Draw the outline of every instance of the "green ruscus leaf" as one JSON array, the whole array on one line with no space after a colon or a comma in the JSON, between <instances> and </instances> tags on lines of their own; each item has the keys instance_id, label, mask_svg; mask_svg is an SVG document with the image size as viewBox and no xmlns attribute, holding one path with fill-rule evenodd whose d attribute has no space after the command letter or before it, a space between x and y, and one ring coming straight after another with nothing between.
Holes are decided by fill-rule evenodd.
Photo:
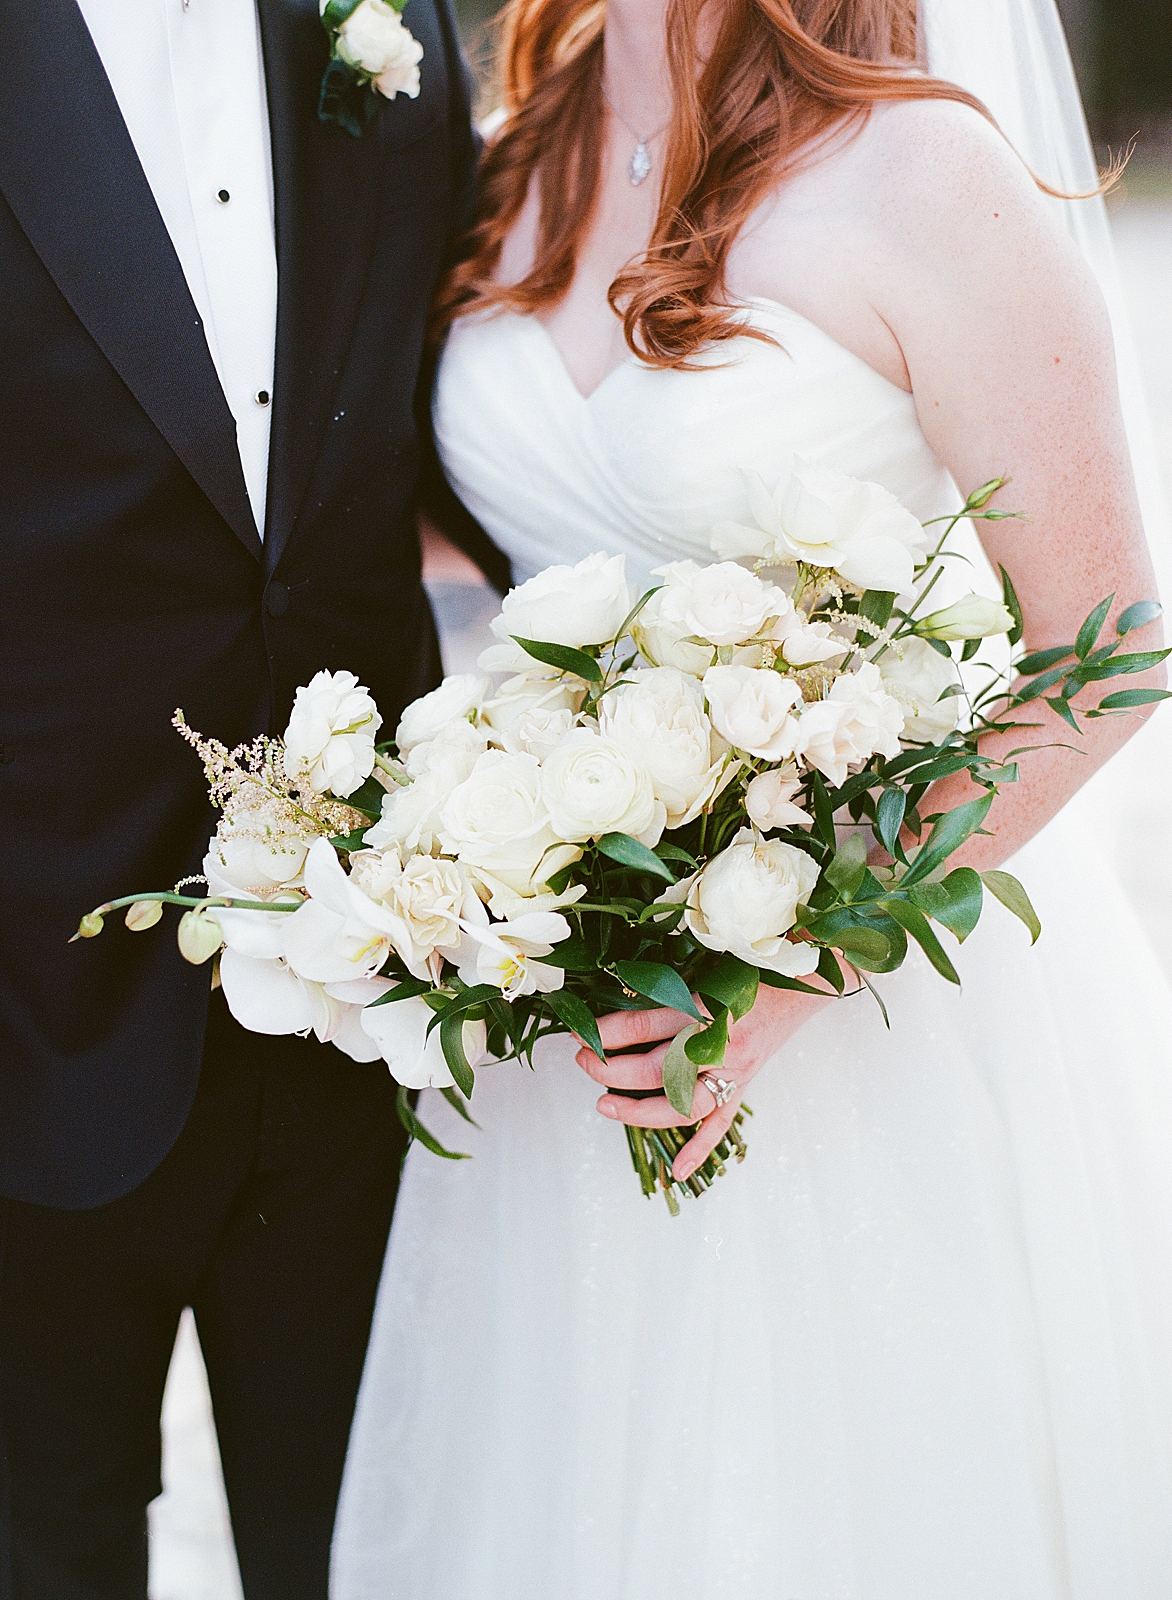
<instances>
[{"instance_id":1,"label":"green ruscus leaf","mask_svg":"<svg viewBox=\"0 0 1172 1600\"><path fill-rule=\"evenodd\" d=\"M529 655L541 662L595 683L602 681L602 671L597 661L583 651L567 646L513 636L515 642Z\"/></svg>"},{"instance_id":2,"label":"green ruscus leaf","mask_svg":"<svg viewBox=\"0 0 1172 1600\"><path fill-rule=\"evenodd\" d=\"M544 1003L564 1025L568 1029L579 1038L604 1062L606 1057L595 1017L583 1000L564 990L544 995Z\"/></svg>"},{"instance_id":3,"label":"green ruscus leaf","mask_svg":"<svg viewBox=\"0 0 1172 1600\"><path fill-rule=\"evenodd\" d=\"M995 794L991 792L947 813L935 823L926 841L917 854L912 866L901 880L901 887L908 888L932 874L974 832L981 826L995 798Z\"/></svg>"},{"instance_id":4,"label":"green ruscus leaf","mask_svg":"<svg viewBox=\"0 0 1172 1600\"><path fill-rule=\"evenodd\" d=\"M1023 922L1031 934L1031 943L1036 943L1042 931L1040 921L1023 886L1013 875L1000 871L988 871L981 874L982 883L1003 905Z\"/></svg>"},{"instance_id":5,"label":"green ruscus leaf","mask_svg":"<svg viewBox=\"0 0 1172 1600\"><path fill-rule=\"evenodd\" d=\"M598 839L598 848L601 853L620 864L639 871L651 874L671 884L676 882L675 875L653 851L629 835L621 832L611 832Z\"/></svg>"}]
</instances>

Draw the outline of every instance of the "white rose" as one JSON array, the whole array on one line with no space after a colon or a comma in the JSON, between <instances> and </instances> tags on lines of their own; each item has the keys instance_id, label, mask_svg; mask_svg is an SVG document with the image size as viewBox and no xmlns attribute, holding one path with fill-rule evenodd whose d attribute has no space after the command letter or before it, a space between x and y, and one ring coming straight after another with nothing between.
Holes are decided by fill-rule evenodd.
<instances>
[{"instance_id":1,"label":"white rose","mask_svg":"<svg viewBox=\"0 0 1172 1600\"><path fill-rule=\"evenodd\" d=\"M761 833L787 826L810 826L813 820L806 811L794 802L794 796L799 792L800 782L796 775L796 769L776 769L761 773L750 782L745 791L745 810L754 824Z\"/></svg>"},{"instance_id":2,"label":"white rose","mask_svg":"<svg viewBox=\"0 0 1172 1600\"><path fill-rule=\"evenodd\" d=\"M375 762L375 737L383 721L372 698L353 673L320 671L307 686L299 687L284 738L287 767L291 775L303 770L312 789L318 793L328 791L342 798L352 794L373 771Z\"/></svg>"},{"instance_id":3,"label":"white rose","mask_svg":"<svg viewBox=\"0 0 1172 1600\"><path fill-rule=\"evenodd\" d=\"M952 658L942 655L921 639L905 638L896 646L888 647L877 661L885 690L898 702L905 716L902 738L905 742L939 743L953 731L959 719L960 703L955 694L944 693L959 682Z\"/></svg>"},{"instance_id":4,"label":"white rose","mask_svg":"<svg viewBox=\"0 0 1172 1600\"><path fill-rule=\"evenodd\" d=\"M441 809L452 790L469 776L478 758L488 748L485 734L464 720L448 724L434 739L413 747L404 764L413 781L407 787L397 787L382 796L380 821L365 833L364 844L369 848L379 849L396 844L405 852L434 853L438 845Z\"/></svg>"},{"instance_id":5,"label":"white rose","mask_svg":"<svg viewBox=\"0 0 1172 1600\"><path fill-rule=\"evenodd\" d=\"M412 975L420 978L439 976L430 958L455 948L460 943L460 918L470 891L455 863L422 855L409 856L405 863L398 849L364 850L351 856L350 881L368 897L391 913L394 925L390 936L392 945Z\"/></svg>"},{"instance_id":6,"label":"white rose","mask_svg":"<svg viewBox=\"0 0 1172 1600\"><path fill-rule=\"evenodd\" d=\"M435 1014L421 997L414 997L375 1006L367 1006L361 1013L361 1027L373 1041L397 1083L412 1089L452 1087L454 1082L444 1056L438 1027L427 1033ZM475 1066L485 1057L486 1031L484 1023L465 1022L462 1032L464 1052L470 1065Z\"/></svg>"},{"instance_id":7,"label":"white rose","mask_svg":"<svg viewBox=\"0 0 1172 1600\"><path fill-rule=\"evenodd\" d=\"M771 632L771 640L779 646L782 658L790 667L801 668L825 661L842 654L850 647L847 643L833 634L829 624L824 622L811 624L791 605L789 611L780 617Z\"/></svg>"},{"instance_id":8,"label":"white rose","mask_svg":"<svg viewBox=\"0 0 1172 1600\"><path fill-rule=\"evenodd\" d=\"M239 834L223 836L218 831L211 843L210 852L215 858L221 875L227 886L216 893L247 897L264 894L276 888L298 885L311 839L293 834L275 833L268 838Z\"/></svg>"},{"instance_id":9,"label":"white rose","mask_svg":"<svg viewBox=\"0 0 1172 1600\"><path fill-rule=\"evenodd\" d=\"M794 925L798 905L805 903L819 879L819 867L806 852L781 841L766 841L749 829L743 829L734 840L686 885L679 885L664 898L685 899L684 926L708 949L730 953L755 966L796 978L815 971L820 953L811 943L794 943L784 936Z\"/></svg>"},{"instance_id":10,"label":"white rose","mask_svg":"<svg viewBox=\"0 0 1172 1600\"><path fill-rule=\"evenodd\" d=\"M886 490L795 457L772 494L757 473L745 472L752 525L723 522L714 527L709 539L715 553L732 558L751 557L773 565L800 561L814 566L829 567L858 587L904 593L911 587L915 561L925 550L925 531L919 522Z\"/></svg>"},{"instance_id":11,"label":"white rose","mask_svg":"<svg viewBox=\"0 0 1172 1600\"><path fill-rule=\"evenodd\" d=\"M725 764L720 740L714 745L712 726L703 708L703 693L697 679L672 668L654 668L632 671L623 682L604 697L599 712L599 730L610 741L626 751L647 769L656 798L665 804L668 828L679 828L699 814L717 789Z\"/></svg>"},{"instance_id":12,"label":"white rose","mask_svg":"<svg viewBox=\"0 0 1172 1600\"><path fill-rule=\"evenodd\" d=\"M1003 603L971 592L953 604L922 619L915 624L916 633L927 640L932 638L944 641L955 641L982 638L1010 632L1016 623L1013 615Z\"/></svg>"},{"instance_id":13,"label":"white rose","mask_svg":"<svg viewBox=\"0 0 1172 1600\"><path fill-rule=\"evenodd\" d=\"M487 727L494 742L507 750L528 753L542 759L572 726L585 694L585 685L577 678L524 673L505 682L495 697L484 704L481 714L482 724Z\"/></svg>"},{"instance_id":14,"label":"white rose","mask_svg":"<svg viewBox=\"0 0 1172 1600\"><path fill-rule=\"evenodd\" d=\"M404 711L395 736L395 742L401 754L407 755L416 745L435 739L449 724L474 717L491 688L490 679L477 674L461 674L446 677L439 687L411 703Z\"/></svg>"},{"instance_id":15,"label":"white rose","mask_svg":"<svg viewBox=\"0 0 1172 1600\"><path fill-rule=\"evenodd\" d=\"M799 738L799 721L794 712L802 707L802 692L795 682L771 669L757 669L740 666L715 666L704 675L703 686L714 728L736 748L764 760L780 761L793 755Z\"/></svg>"},{"instance_id":16,"label":"white rose","mask_svg":"<svg viewBox=\"0 0 1172 1600\"><path fill-rule=\"evenodd\" d=\"M666 821L666 808L656 797L648 769L620 745L588 729L575 729L562 740L541 767L541 790L554 832L564 840L578 844L614 832L627 833L650 847L659 841Z\"/></svg>"},{"instance_id":17,"label":"white rose","mask_svg":"<svg viewBox=\"0 0 1172 1600\"><path fill-rule=\"evenodd\" d=\"M337 54L349 65L372 78L377 89L388 99L400 91L412 99L418 95L420 87L419 63L423 54L422 47L407 30L398 12L383 0L362 0L338 30Z\"/></svg>"},{"instance_id":18,"label":"white rose","mask_svg":"<svg viewBox=\"0 0 1172 1600\"><path fill-rule=\"evenodd\" d=\"M565 844L555 833L542 795L541 768L531 755L490 750L478 759L469 777L451 792L441 810L441 841L445 853L456 855L468 868L473 877L495 896L501 888L524 899L539 894L550 876L580 857L581 851Z\"/></svg>"},{"instance_id":19,"label":"white rose","mask_svg":"<svg viewBox=\"0 0 1172 1600\"><path fill-rule=\"evenodd\" d=\"M636 644L644 657L657 666L672 668L700 678L716 658L715 646L691 641L692 630L686 618L686 607L678 590L665 586L654 593L641 610L631 630Z\"/></svg>"},{"instance_id":20,"label":"white rose","mask_svg":"<svg viewBox=\"0 0 1172 1600\"><path fill-rule=\"evenodd\" d=\"M884 690L878 666L867 662L857 671L837 678L826 699L806 707L801 718L797 755L819 770L836 787L844 783L850 766L862 764L877 752L889 757L899 754L899 735L905 721L898 702Z\"/></svg>"},{"instance_id":21,"label":"white rose","mask_svg":"<svg viewBox=\"0 0 1172 1600\"><path fill-rule=\"evenodd\" d=\"M625 558L598 553L573 566L552 566L513 590L504 599L499 615L490 624L493 633L506 644L516 637L579 648L607 643L616 637L632 606L625 576Z\"/></svg>"},{"instance_id":22,"label":"white rose","mask_svg":"<svg viewBox=\"0 0 1172 1600\"><path fill-rule=\"evenodd\" d=\"M718 647L740 644L760 634L767 620L792 608L788 595L732 561L703 566L684 560L658 570L666 581L660 608L662 616L677 619L686 635L695 635Z\"/></svg>"}]
</instances>

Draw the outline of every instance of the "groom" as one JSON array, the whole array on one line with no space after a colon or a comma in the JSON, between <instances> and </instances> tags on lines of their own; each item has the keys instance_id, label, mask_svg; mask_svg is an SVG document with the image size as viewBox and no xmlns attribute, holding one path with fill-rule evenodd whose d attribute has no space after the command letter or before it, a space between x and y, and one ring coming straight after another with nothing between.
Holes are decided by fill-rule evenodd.
<instances>
[{"instance_id":1,"label":"groom","mask_svg":"<svg viewBox=\"0 0 1172 1600\"><path fill-rule=\"evenodd\" d=\"M423 48L420 95L383 102L359 139L316 115L329 44L312 0L0 0L0 1140L0 1595L6 1600L127 1600L146 1597L146 1506L159 1490L159 1406L179 1313L193 1305L209 1373L237 1547L247 1600L325 1600L331 1527L401 1155L388 1073L312 1042L245 1035L209 990L209 970L184 965L168 928L67 945L80 914L112 895L196 873L211 824L199 765L168 724L180 705L193 726L231 744L284 726L295 687L321 668L354 670L377 697L387 724L438 675L437 645L421 582L413 513L427 430L417 429L416 399L427 306L446 251L467 215L475 155L464 76L446 0L412 0L405 20Z\"/></svg>"}]
</instances>

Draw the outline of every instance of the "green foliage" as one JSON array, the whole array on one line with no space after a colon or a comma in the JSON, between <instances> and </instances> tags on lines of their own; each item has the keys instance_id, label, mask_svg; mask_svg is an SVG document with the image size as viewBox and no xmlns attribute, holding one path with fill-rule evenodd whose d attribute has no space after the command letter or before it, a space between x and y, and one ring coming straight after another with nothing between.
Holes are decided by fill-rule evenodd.
<instances>
[{"instance_id":1,"label":"green foliage","mask_svg":"<svg viewBox=\"0 0 1172 1600\"><path fill-rule=\"evenodd\" d=\"M683 1012L700 1021L704 1021L687 986L677 970L665 963L657 962L623 960L615 962L613 970L624 985L636 993L654 1001L657 1005Z\"/></svg>"},{"instance_id":2,"label":"green foliage","mask_svg":"<svg viewBox=\"0 0 1172 1600\"><path fill-rule=\"evenodd\" d=\"M528 654L538 661L597 684L603 682L603 674L598 662L584 651L563 645L530 640L514 636L514 641Z\"/></svg>"},{"instance_id":3,"label":"green foliage","mask_svg":"<svg viewBox=\"0 0 1172 1600\"><path fill-rule=\"evenodd\" d=\"M625 833L607 833L598 840L597 849L607 857L627 867L658 877L673 885L677 879L657 853Z\"/></svg>"},{"instance_id":4,"label":"green foliage","mask_svg":"<svg viewBox=\"0 0 1172 1600\"><path fill-rule=\"evenodd\" d=\"M988 871L981 874L982 883L1001 903L1024 923L1031 935L1031 943L1035 943L1042 933L1041 923L1023 886L1013 875L1000 871Z\"/></svg>"}]
</instances>

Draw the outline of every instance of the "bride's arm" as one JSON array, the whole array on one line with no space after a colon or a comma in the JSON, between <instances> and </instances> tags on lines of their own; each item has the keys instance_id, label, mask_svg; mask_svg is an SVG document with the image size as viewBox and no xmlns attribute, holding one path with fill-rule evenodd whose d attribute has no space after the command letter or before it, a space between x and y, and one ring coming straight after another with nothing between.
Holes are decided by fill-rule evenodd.
<instances>
[{"instance_id":1,"label":"bride's arm","mask_svg":"<svg viewBox=\"0 0 1172 1600\"><path fill-rule=\"evenodd\" d=\"M1114 593L1114 613L1157 592L1139 514L1120 411L1110 326L1097 286L1059 223L1001 137L964 107L922 102L884 111L850 148L835 174L839 248L861 299L858 314L877 318L899 347L926 436L959 485L967 490L999 474L1012 480L993 505L1027 511L1031 521L979 524L989 558L1009 568L1021 601L1031 650L1072 641L1092 604ZM1134 732L1145 713L1093 721L1077 742L1047 707L1030 707L1043 728L987 741L991 753L1029 743L1058 745L1022 758L1020 781L1003 789L987 824L991 835L971 839L956 859L984 870L1011 857ZM677 1012L616 1014L601 1023L608 1066L583 1048L578 1061L600 1084L645 1089L660 1085L666 1043L642 1055L622 1055L629 1047L672 1037L689 1019ZM755 1009L733 1029L723 1074L743 1085L825 1001L764 988ZM737 1102L714 1111L712 1096L701 1086L693 1110L706 1119L675 1164L677 1178L693 1171L723 1136ZM662 1126L682 1121L663 1097L638 1100L604 1094L598 1110L626 1122ZM979 793L962 773L935 786L924 812L947 810ZM1160 647L1161 628L1156 623L1133 638L1136 650ZM1159 669L1127 685L1161 686L1165 677Z\"/></svg>"}]
</instances>

